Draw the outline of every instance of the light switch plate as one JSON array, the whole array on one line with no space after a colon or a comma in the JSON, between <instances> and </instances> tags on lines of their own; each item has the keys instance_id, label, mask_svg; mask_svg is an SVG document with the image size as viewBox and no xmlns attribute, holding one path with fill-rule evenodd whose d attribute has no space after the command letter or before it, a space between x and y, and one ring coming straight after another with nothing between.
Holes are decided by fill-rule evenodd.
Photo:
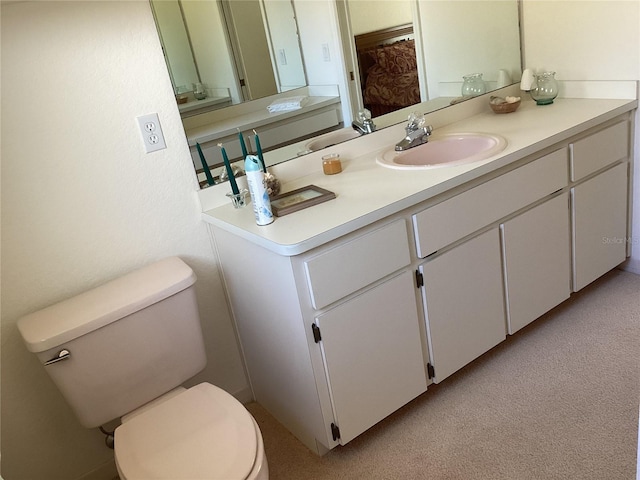
<instances>
[{"instance_id":1,"label":"light switch plate","mask_svg":"<svg viewBox=\"0 0 640 480\"><path fill-rule=\"evenodd\" d=\"M331 61L331 58L329 46L327 43L323 43L325 44L322 44L322 50L323 58L324 62L328 62Z\"/></svg>"},{"instance_id":2,"label":"light switch plate","mask_svg":"<svg viewBox=\"0 0 640 480\"><path fill-rule=\"evenodd\" d=\"M164 137L157 112L150 114L137 117L138 123L146 153L149 153L166 148L166 145Z\"/></svg>"}]
</instances>

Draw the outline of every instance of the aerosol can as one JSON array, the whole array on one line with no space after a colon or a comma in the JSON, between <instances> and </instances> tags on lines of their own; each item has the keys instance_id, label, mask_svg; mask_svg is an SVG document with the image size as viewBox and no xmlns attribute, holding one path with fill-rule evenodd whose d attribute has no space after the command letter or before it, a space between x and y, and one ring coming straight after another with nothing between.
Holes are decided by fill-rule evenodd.
<instances>
[{"instance_id":1,"label":"aerosol can","mask_svg":"<svg viewBox=\"0 0 640 480\"><path fill-rule=\"evenodd\" d=\"M261 226L270 224L274 221L274 217L272 213L268 192L266 186L265 178L262 163L257 155L247 155L245 161L244 165L250 194L257 225Z\"/></svg>"}]
</instances>

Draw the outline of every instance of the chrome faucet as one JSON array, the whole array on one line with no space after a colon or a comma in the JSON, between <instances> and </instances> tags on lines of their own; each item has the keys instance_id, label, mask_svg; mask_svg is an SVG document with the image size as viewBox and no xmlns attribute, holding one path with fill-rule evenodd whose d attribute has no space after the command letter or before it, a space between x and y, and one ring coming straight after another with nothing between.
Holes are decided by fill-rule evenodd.
<instances>
[{"instance_id":1,"label":"chrome faucet","mask_svg":"<svg viewBox=\"0 0 640 480\"><path fill-rule=\"evenodd\" d=\"M396 144L395 149L397 151L402 151L427 143L429 137L433 130L431 125L424 126L426 121L423 115L418 114L414 112L409 115L408 123L405 128L406 134L405 138Z\"/></svg>"},{"instance_id":2,"label":"chrome faucet","mask_svg":"<svg viewBox=\"0 0 640 480\"><path fill-rule=\"evenodd\" d=\"M358 119L352 122L352 127L361 134L367 134L371 133L376 130L376 126L371 118L371 113L368 109L364 109L358 112Z\"/></svg>"}]
</instances>

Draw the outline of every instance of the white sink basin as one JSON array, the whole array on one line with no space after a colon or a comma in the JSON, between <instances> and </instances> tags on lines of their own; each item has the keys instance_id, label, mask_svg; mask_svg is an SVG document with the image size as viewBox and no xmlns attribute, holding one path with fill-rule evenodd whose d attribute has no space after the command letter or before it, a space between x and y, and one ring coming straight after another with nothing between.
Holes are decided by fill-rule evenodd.
<instances>
[{"instance_id":1,"label":"white sink basin","mask_svg":"<svg viewBox=\"0 0 640 480\"><path fill-rule=\"evenodd\" d=\"M306 150L313 152L316 151L359 137L361 134L353 128L346 128L334 131L317 137L305 145Z\"/></svg>"},{"instance_id":2,"label":"white sink basin","mask_svg":"<svg viewBox=\"0 0 640 480\"><path fill-rule=\"evenodd\" d=\"M400 152L390 149L377 156L376 162L387 168L414 170L419 169L428 169L467 164L486 159L502 151L507 146L507 141L502 137L498 135L479 133L453 133L430 138L428 143Z\"/></svg>"}]
</instances>

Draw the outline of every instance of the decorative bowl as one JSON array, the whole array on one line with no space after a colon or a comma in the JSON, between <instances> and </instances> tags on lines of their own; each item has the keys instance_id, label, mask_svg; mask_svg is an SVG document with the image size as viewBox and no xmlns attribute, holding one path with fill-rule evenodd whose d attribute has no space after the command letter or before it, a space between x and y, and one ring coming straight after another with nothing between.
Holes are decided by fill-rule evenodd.
<instances>
[{"instance_id":1,"label":"decorative bowl","mask_svg":"<svg viewBox=\"0 0 640 480\"><path fill-rule=\"evenodd\" d=\"M499 97L491 97L490 105L492 109L495 113L502 114L515 112L521 104L521 99L514 102L509 102L505 101L501 103L494 102L494 99Z\"/></svg>"}]
</instances>

